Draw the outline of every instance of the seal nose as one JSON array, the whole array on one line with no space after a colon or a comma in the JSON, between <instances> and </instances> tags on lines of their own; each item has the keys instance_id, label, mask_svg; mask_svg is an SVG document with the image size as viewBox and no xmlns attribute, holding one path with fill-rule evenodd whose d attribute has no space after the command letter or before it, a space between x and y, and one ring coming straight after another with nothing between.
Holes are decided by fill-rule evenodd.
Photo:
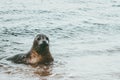
<instances>
[{"instance_id":1,"label":"seal nose","mask_svg":"<svg viewBox=\"0 0 120 80\"><path fill-rule=\"evenodd\" d=\"M42 46L44 47L48 46L48 43L45 41L43 41Z\"/></svg>"},{"instance_id":2,"label":"seal nose","mask_svg":"<svg viewBox=\"0 0 120 80\"><path fill-rule=\"evenodd\" d=\"M43 41L43 44L47 44L47 42L45 41Z\"/></svg>"}]
</instances>

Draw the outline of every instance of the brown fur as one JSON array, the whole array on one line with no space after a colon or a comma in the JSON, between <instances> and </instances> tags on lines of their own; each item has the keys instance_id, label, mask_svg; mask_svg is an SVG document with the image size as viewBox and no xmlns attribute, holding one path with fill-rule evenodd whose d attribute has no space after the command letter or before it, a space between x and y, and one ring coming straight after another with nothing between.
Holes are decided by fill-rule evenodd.
<instances>
[{"instance_id":1,"label":"brown fur","mask_svg":"<svg viewBox=\"0 0 120 80\"><path fill-rule=\"evenodd\" d=\"M34 40L33 45L30 51L26 54L20 54L13 56L15 57L9 58L6 60L11 60L16 63L21 63L33 65L44 64L48 64L52 62L53 61L53 57L51 55L49 48L49 40L47 36L42 34L38 34ZM42 40L41 39L42 43L39 44L40 40L40 39L37 38L41 38Z\"/></svg>"},{"instance_id":2,"label":"brown fur","mask_svg":"<svg viewBox=\"0 0 120 80\"><path fill-rule=\"evenodd\" d=\"M49 51L46 51L40 54L43 54L43 55L39 55L40 53L37 53L35 50L32 50L28 53L28 57L26 58L26 60L28 64L37 65L37 64L44 64L44 63L49 63L53 61L53 59L50 53L47 53L47 54L45 52L49 52ZM45 56L44 53L45 53Z\"/></svg>"},{"instance_id":3,"label":"brown fur","mask_svg":"<svg viewBox=\"0 0 120 80\"><path fill-rule=\"evenodd\" d=\"M27 55L27 61L26 59L27 63L32 64L40 64L49 63L53 61L53 59L50 52L49 47L49 45L44 48L44 49L39 51L39 48L41 48L41 45L40 47L36 47L38 46L38 41L34 39L33 45L30 51ZM45 36L44 34L43 36Z\"/></svg>"},{"instance_id":4,"label":"brown fur","mask_svg":"<svg viewBox=\"0 0 120 80\"><path fill-rule=\"evenodd\" d=\"M39 54L34 50L32 50L29 58L28 59L28 63L33 64L35 64L41 62L43 59L41 55L37 55Z\"/></svg>"}]
</instances>

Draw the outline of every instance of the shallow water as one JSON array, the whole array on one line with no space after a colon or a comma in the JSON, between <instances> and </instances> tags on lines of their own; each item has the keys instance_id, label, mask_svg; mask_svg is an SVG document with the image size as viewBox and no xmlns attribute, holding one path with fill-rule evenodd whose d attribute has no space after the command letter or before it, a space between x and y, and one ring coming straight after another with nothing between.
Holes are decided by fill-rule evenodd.
<instances>
[{"instance_id":1,"label":"shallow water","mask_svg":"<svg viewBox=\"0 0 120 80\"><path fill-rule=\"evenodd\" d=\"M98 80L119 80L120 78L120 40L120 2L119 0L99 0L101 1L95 0L1 0L0 3L0 60L0 79L3 80L41 80ZM43 33L49 36L50 40L50 49L53 56L55 60L53 65L47 66L42 65L35 68L31 66L22 64L15 64L9 61L6 61L6 58L20 53L24 53L28 52L31 47L34 37L39 33Z\"/></svg>"}]
</instances>

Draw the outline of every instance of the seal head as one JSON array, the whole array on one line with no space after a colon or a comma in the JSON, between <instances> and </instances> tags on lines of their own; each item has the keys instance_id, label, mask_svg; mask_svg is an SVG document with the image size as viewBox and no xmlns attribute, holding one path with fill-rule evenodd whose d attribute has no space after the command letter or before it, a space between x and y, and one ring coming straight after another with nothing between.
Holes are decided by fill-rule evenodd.
<instances>
[{"instance_id":1,"label":"seal head","mask_svg":"<svg viewBox=\"0 0 120 80\"><path fill-rule=\"evenodd\" d=\"M47 51L45 50L49 48L49 39L46 35L42 34L39 34L35 37L32 48L33 49L37 51L37 53L42 55L43 54L44 56L43 52L44 54L44 51Z\"/></svg>"}]
</instances>

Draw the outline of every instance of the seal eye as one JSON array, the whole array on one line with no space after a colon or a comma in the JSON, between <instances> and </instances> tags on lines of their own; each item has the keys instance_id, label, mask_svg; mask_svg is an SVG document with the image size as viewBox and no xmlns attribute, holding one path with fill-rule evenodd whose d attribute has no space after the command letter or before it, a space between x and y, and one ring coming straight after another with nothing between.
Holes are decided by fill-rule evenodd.
<instances>
[{"instance_id":1,"label":"seal eye","mask_svg":"<svg viewBox=\"0 0 120 80\"><path fill-rule=\"evenodd\" d=\"M49 38L47 36L46 39L47 40L49 41Z\"/></svg>"},{"instance_id":2,"label":"seal eye","mask_svg":"<svg viewBox=\"0 0 120 80\"><path fill-rule=\"evenodd\" d=\"M37 40L40 40L42 38L37 38Z\"/></svg>"}]
</instances>

